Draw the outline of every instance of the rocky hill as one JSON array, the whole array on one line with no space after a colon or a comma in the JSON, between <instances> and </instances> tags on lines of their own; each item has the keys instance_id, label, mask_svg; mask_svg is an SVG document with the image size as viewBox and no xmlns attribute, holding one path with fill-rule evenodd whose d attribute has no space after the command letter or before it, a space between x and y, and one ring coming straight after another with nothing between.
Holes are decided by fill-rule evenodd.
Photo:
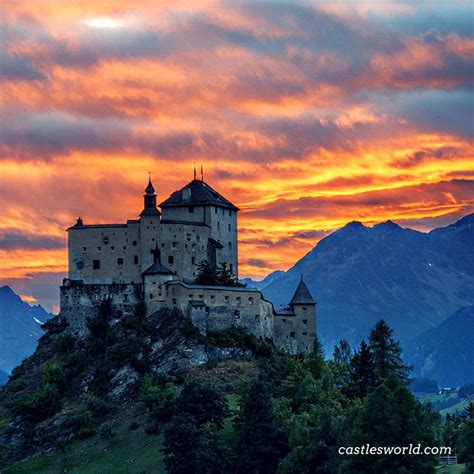
<instances>
[{"instance_id":1,"label":"rocky hill","mask_svg":"<svg viewBox=\"0 0 474 474\"><path fill-rule=\"evenodd\" d=\"M403 344L411 338L439 325L449 315L463 307L474 304L474 214L470 214L452 225L425 233L401 227L390 221L369 228L358 222L352 222L323 239L305 256L286 272L275 274L267 283L261 282L260 287L265 296L278 307L288 302L302 275L318 303L318 331L325 347L329 352L340 338L345 337L352 345L357 344L377 320L383 318L393 327Z\"/></svg>"},{"instance_id":2,"label":"rocky hill","mask_svg":"<svg viewBox=\"0 0 474 474\"><path fill-rule=\"evenodd\" d=\"M160 377L169 378L212 362L248 359L259 346L255 339L236 330L225 331L203 338L178 310L162 310L147 318L139 307L133 318L123 318L104 304L100 315L89 321L90 335L87 339L77 339L67 333L67 323L59 316L51 319L42 327L47 331L40 339L36 351L14 370L7 385L0 392L0 446L8 450L10 458L21 459L39 452L55 451L76 439L97 433L93 427L98 425L114 411L123 413L136 407L139 387L145 373Z\"/></svg>"},{"instance_id":3,"label":"rocky hill","mask_svg":"<svg viewBox=\"0 0 474 474\"><path fill-rule=\"evenodd\" d=\"M458 310L438 326L423 333L407 344L406 351L406 357L415 367L414 375L418 377L424 377L437 380L444 387L450 386L454 387L472 382L474 378L474 306L469 306Z\"/></svg>"},{"instance_id":4,"label":"rocky hill","mask_svg":"<svg viewBox=\"0 0 474 474\"><path fill-rule=\"evenodd\" d=\"M8 286L4 286L0 288L0 370L8 373L26 357L33 353L36 347L38 339L44 333L40 326L44 323L51 317L51 313L46 312L40 305L32 306L25 302Z\"/></svg>"}]
</instances>

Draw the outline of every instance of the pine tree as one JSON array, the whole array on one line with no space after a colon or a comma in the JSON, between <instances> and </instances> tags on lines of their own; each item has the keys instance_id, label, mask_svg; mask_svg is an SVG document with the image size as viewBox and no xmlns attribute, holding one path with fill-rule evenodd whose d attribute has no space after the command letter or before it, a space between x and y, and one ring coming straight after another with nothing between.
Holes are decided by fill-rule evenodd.
<instances>
[{"instance_id":1,"label":"pine tree","mask_svg":"<svg viewBox=\"0 0 474 474\"><path fill-rule=\"evenodd\" d=\"M332 365L334 380L336 387L341 389L346 390L350 382L352 351L350 345L345 339L341 339L334 349Z\"/></svg>"},{"instance_id":2,"label":"pine tree","mask_svg":"<svg viewBox=\"0 0 474 474\"><path fill-rule=\"evenodd\" d=\"M362 340L358 352L357 350L351 360L350 367L350 382L346 392L350 396L358 398L362 398L374 389L376 382L375 368L373 358L368 346L364 340Z\"/></svg>"},{"instance_id":3,"label":"pine tree","mask_svg":"<svg viewBox=\"0 0 474 474\"><path fill-rule=\"evenodd\" d=\"M234 451L233 472L243 473L268 474L276 472L279 460L287 453L287 437L279 427L275 416L274 405L269 386L266 382L258 379L251 384L241 400L240 415L236 421L237 440Z\"/></svg>"},{"instance_id":4,"label":"pine tree","mask_svg":"<svg viewBox=\"0 0 474 474\"><path fill-rule=\"evenodd\" d=\"M379 320L369 334L369 342L368 346L373 360L375 375L377 383L380 383L389 376L393 375L405 384L409 381L408 375L412 368L404 364L401 355L402 350L399 341L395 340L393 336L393 330L386 324L384 320Z\"/></svg>"}]
</instances>

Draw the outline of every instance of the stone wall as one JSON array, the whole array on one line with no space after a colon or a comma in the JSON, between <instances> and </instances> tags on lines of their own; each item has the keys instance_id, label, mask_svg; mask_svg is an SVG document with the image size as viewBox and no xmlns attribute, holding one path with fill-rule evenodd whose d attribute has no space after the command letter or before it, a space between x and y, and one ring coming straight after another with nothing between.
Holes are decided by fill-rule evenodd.
<instances>
[{"instance_id":1,"label":"stone wall","mask_svg":"<svg viewBox=\"0 0 474 474\"><path fill-rule=\"evenodd\" d=\"M143 301L143 289L142 284L77 284L66 279L64 283L60 288L60 296L61 314L67 321L72 332L81 336L85 335L87 331L86 321L88 317L97 315L100 307L101 302L107 299L111 300L113 310L118 314L126 316L132 316L137 304Z\"/></svg>"},{"instance_id":2,"label":"stone wall","mask_svg":"<svg viewBox=\"0 0 474 474\"><path fill-rule=\"evenodd\" d=\"M248 332L258 337L273 338L274 328L273 305L269 302L264 300L259 290L235 287L221 287L194 285L189 285L182 282L168 282L167 287L167 295L166 306L171 307L179 307L185 315L191 318L192 322L202 330L222 330L231 327L242 327Z\"/></svg>"}]
</instances>

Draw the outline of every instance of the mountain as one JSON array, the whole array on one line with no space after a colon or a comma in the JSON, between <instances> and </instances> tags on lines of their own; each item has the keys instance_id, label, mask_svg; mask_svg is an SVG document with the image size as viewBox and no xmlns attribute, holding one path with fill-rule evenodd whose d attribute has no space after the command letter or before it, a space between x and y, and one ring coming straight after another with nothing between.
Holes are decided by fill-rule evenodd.
<instances>
[{"instance_id":1,"label":"mountain","mask_svg":"<svg viewBox=\"0 0 474 474\"><path fill-rule=\"evenodd\" d=\"M5 384L7 382L8 378L8 374L2 370L0 370L0 386Z\"/></svg>"},{"instance_id":2,"label":"mountain","mask_svg":"<svg viewBox=\"0 0 474 474\"><path fill-rule=\"evenodd\" d=\"M246 278L239 280L243 283L247 285L247 287L252 287L261 290L265 287L269 285L278 278L286 272L280 270L276 270L265 277L263 280L257 281L250 278Z\"/></svg>"},{"instance_id":3,"label":"mountain","mask_svg":"<svg viewBox=\"0 0 474 474\"><path fill-rule=\"evenodd\" d=\"M403 344L410 339L440 324L446 317L462 307L474 304L474 213L451 225L425 233L402 227L390 221L368 227L358 222L352 222L323 239L288 271L279 274L269 284L262 287L263 294L278 307L289 302L302 274L317 303L318 332L327 351L332 352L333 345L341 338L346 338L353 346L358 344L377 320L383 318L392 326Z\"/></svg>"},{"instance_id":4,"label":"mountain","mask_svg":"<svg viewBox=\"0 0 474 474\"><path fill-rule=\"evenodd\" d=\"M40 326L52 316L40 306L32 306L25 302L8 286L4 286L0 288L0 370L8 373L26 357L33 353L36 347L38 338L44 333Z\"/></svg>"},{"instance_id":5,"label":"mountain","mask_svg":"<svg viewBox=\"0 0 474 474\"><path fill-rule=\"evenodd\" d=\"M423 333L415 338L407 344L405 358L415 366L414 376L435 379L443 386L457 386L474 381L474 306L467 306L455 312L438 326Z\"/></svg>"}]
</instances>

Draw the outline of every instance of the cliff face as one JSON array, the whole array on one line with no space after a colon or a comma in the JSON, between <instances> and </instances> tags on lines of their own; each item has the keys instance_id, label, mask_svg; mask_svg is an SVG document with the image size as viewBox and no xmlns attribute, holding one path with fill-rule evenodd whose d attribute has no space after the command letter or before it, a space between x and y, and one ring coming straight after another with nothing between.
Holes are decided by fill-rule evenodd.
<instances>
[{"instance_id":1,"label":"cliff face","mask_svg":"<svg viewBox=\"0 0 474 474\"><path fill-rule=\"evenodd\" d=\"M85 339L78 339L68 334L66 321L60 316L54 318L42 327L47 330L40 340L36 352L14 370L8 383L0 392L0 442L8 451L8 456L13 459L22 459L35 453L54 450L65 445L82 434L88 425L88 417L99 418L110 410L128 409L137 400L140 384L144 374L153 374L167 378L211 362L251 357L252 352L243 343L239 346L204 340L179 310L164 309L146 318L138 308L134 316L127 318L116 317L110 308L103 308L100 315L93 318L89 324L91 335Z\"/></svg>"}]
</instances>

